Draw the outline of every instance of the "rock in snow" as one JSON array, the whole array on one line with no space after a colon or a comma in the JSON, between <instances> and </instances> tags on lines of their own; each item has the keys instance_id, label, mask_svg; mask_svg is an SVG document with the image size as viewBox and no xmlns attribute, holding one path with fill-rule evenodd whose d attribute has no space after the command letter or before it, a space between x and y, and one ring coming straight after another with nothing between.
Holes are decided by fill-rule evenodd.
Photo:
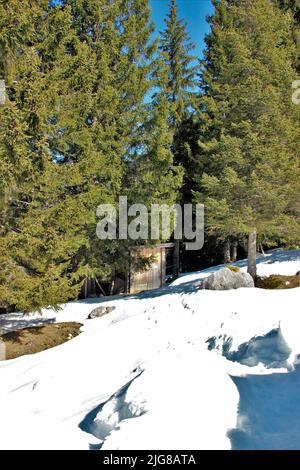
<instances>
[{"instance_id":1,"label":"rock in snow","mask_svg":"<svg viewBox=\"0 0 300 470\"><path fill-rule=\"evenodd\" d=\"M116 307L112 306L101 306L103 307L98 307L92 310L90 314L88 315L87 319L93 319L98 318L110 313L115 310Z\"/></svg>"},{"instance_id":2,"label":"rock in snow","mask_svg":"<svg viewBox=\"0 0 300 470\"><path fill-rule=\"evenodd\" d=\"M254 287L254 282L252 276L249 274L241 271L235 272L227 268L224 268L212 274L203 281L203 288L210 290L225 290L236 289L244 287Z\"/></svg>"}]
</instances>

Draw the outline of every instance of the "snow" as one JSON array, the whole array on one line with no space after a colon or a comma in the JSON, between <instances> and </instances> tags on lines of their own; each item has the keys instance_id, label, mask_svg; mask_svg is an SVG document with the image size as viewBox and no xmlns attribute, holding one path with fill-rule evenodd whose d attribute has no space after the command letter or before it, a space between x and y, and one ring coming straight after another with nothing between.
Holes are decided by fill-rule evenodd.
<instances>
[{"instance_id":1,"label":"snow","mask_svg":"<svg viewBox=\"0 0 300 470\"><path fill-rule=\"evenodd\" d=\"M242 289L218 292L198 290L202 278L220 267L197 273L185 275L167 288L137 295L115 297L67 303L57 312L47 308L39 315L8 314L0 317L0 328L5 331L46 322L78 321L83 324L81 334L67 343L40 353L0 362L0 449L178 449L283 448L300 448L300 440L296 431L300 421L300 405L295 389L299 384L300 324L299 311L300 289L269 291L258 289ZM277 251L259 259L259 274L294 274L300 270L300 251ZM106 316L93 320L86 319L91 310L100 305L113 305L117 308ZM286 429L288 420L292 420L290 428Z\"/></svg>"},{"instance_id":2,"label":"snow","mask_svg":"<svg viewBox=\"0 0 300 470\"><path fill-rule=\"evenodd\" d=\"M300 259L299 254L300 250L283 251L279 249L277 249L264 254L266 255L257 255L257 274L262 277L274 274L283 275L295 275L300 269ZM247 260L243 260L232 263L217 265L195 273L186 273L182 275L171 284L174 286L195 281L200 281L216 271L229 265L240 267L242 271L247 271Z\"/></svg>"}]
</instances>

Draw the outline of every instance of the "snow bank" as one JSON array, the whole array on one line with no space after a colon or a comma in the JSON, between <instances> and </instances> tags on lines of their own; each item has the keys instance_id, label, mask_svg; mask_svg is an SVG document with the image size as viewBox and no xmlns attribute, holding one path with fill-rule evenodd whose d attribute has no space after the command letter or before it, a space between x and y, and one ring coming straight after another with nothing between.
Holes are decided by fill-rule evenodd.
<instances>
[{"instance_id":1,"label":"snow bank","mask_svg":"<svg viewBox=\"0 0 300 470\"><path fill-rule=\"evenodd\" d=\"M231 434L242 427L238 408L241 392L236 380L241 380L245 377L287 376L297 362L300 351L300 321L299 312L300 288L281 291L250 289L216 292L199 290L194 281L185 280L182 284L139 295L91 301L72 302L64 306L60 312L44 311L42 317L30 316L20 318L22 322L41 321L78 321L84 324L80 335L67 343L44 352L0 363L0 449L228 449L235 445ZM278 269L277 263L288 264L283 268L291 274L300 269L300 253L288 252L289 262L282 253L280 260L265 265ZM88 313L97 305L115 305L116 311L96 320L86 320ZM7 315L0 319L5 328L10 328L20 317Z\"/></svg>"},{"instance_id":2,"label":"snow bank","mask_svg":"<svg viewBox=\"0 0 300 470\"><path fill-rule=\"evenodd\" d=\"M122 399L122 406L128 407L129 413L121 422L117 430L116 425L102 447L105 450L122 449L174 449L212 449L217 448L230 449L230 442L225 430L235 427L238 393L233 383L217 358L206 351L192 351L187 348L175 354L170 352L152 361L146 366L144 371L130 386ZM105 409L96 416L96 422L101 426L106 417Z\"/></svg>"}]
</instances>

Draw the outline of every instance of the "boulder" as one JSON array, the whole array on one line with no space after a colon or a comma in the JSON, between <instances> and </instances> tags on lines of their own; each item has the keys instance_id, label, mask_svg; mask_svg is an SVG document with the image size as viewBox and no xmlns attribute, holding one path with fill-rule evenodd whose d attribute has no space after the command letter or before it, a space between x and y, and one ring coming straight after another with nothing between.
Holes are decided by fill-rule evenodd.
<instances>
[{"instance_id":1,"label":"boulder","mask_svg":"<svg viewBox=\"0 0 300 470\"><path fill-rule=\"evenodd\" d=\"M209 290L224 290L237 289L243 287L254 287L254 281L251 275L247 273L241 271L235 272L226 267L212 274L203 281L202 288Z\"/></svg>"},{"instance_id":2,"label":"boulder","mask_svg":"<svg viewBox=\"0 0 300 470\"><path fill-rule=\"evenodd\" d=\"M116 307L114 306L101 306L92 310L88 316L87 319L93 319L98 318L110 313L115 310Z\"/></svg>"},{"instance_id":3,"label":"boulder","mask_svg":"<svg viewBox=\"0 0 300 470\"><path fill-rule=\"evenodd\" d=\"M299 270L296 274L296 276L300 276L300 272Z\"/></svg>"}]
</instances>

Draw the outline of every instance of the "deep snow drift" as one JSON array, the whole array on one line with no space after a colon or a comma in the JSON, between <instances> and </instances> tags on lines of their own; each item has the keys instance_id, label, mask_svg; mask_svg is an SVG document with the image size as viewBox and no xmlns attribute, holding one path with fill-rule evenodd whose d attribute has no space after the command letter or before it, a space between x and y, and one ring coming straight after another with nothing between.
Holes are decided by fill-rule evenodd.
<instances>
[{"instance_id":1,"label":"deep snow drift","mask_svg":"<svg viewBox=\"0 0 300 470\"><path fill-rule=\"evenodd\" d=\"M198 290L202 278L217 268L183 276L167 288L138 295L68 303L57 313L51 310L45 310L42 317L38 315L23 316L19 314L0 316L0 328L4 331L44 322L75 320L84 324L80 335L67 343L44 352L0 363L0 449L193 449L268 448L300 448L300 415L298 354L300 356L300 324L299 311L300 289L269 291L258 289L242 289L219 292ZM294 274L300 270L300 251L274 253L259 260L259 274ZM117 309L105 317L86 321L87 314L97 305L114 305Z\"/></svg>"}]
</instances>

